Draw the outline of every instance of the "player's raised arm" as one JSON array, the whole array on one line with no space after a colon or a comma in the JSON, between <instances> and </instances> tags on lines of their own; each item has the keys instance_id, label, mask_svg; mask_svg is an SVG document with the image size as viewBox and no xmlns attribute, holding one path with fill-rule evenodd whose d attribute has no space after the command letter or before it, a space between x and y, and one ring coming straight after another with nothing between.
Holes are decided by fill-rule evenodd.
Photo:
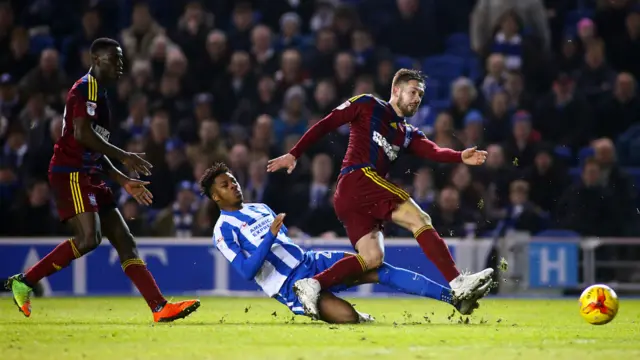
<instances>
[{"instance_id":1,"label":"player's raised arm","mask_svg":"<svg viewBox=\"0 0 640 360\"><path fill-rule=\"evenodd\" d=\"M267 171L274 172L286 168L289 174L295 169L297 159L310 147L320 139L330 132L347 123L353 120L357 112L357 106L352 105L361 97L357 96L348 100L336 108L330 113L311 127L305 133L292 149L288 153L268 162Z\"/></svg>"},{"instance_id":2,"label":"player's raised arm","mask_svg":"<svg viewBox=\"0 0 640 360\"><path fill-rule=\"evenodd\" d=\"M278 214L272 224L269 232L265 235L263 240L250 257L245 257L239 245L239 237L244 236L235 231L232 227L225 223L220 226L216 226L214 230L214 241L216 246L237 271L240 273L245 280L253 280L266 259L279 231L283 224L284 214Z\"/></svg>"},{"instance_id":3,"label":"player's raised arm","mask_svg":"<svg viewBox=\"0 0 640 360\"><path fill-rule=\"evenodd\" d=\"M446 163L457 163L462 162L462 152L451 149L438 147L438 145L426 138L423 132L413 127L407 126L407 131L411 133L411 140L407 148L415 155L435 161Z\"/></svg>"}]
</instances>

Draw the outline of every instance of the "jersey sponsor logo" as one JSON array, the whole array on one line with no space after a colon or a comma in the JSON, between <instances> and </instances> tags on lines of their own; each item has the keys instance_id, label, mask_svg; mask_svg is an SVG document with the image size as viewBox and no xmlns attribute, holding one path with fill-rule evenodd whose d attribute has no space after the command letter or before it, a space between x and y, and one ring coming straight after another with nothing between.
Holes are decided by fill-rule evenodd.
<instances>
[{"instance_id":1,"label":"jersey sponsor logo","mask_svg":"<svg viewBox=\"0 0 640 360\"><path fill-rule=\"evenodd\" d=\"M96 124L93 124L93 127L94 131L106 141L109 141L110 135L110 131L109 131L101 126Z\"/></svg>"},{"instance_id":2,"label":"jersey sponsor logo","mask_svg":"<svg viewBox=\"0 0 640 360\"><path fill-rule=\"evenodd\" d=\"M382 148L384 152L391 161L393 161L398 157L398 153L401 147L389 144L386 138L379 133L374 130L373 137L373 141L377 144Z\"/></svg>"},{"instance_id":3,"label":"jersey sponsor logo","mask_svg":"<svg viewBox=\"0 0 640 360\"><path fill-rule=\"evenodd\" d=\"M262 237L270 227L272 221L272 217L271 216L267 216L257 221L249 228L249 231L253 237Z\"/></svg>"},{"instance_id":4,"label":"jersey sponsor logo","mask_svg":"<svg viewBox=\"0 0 640 360\"><path fill-rule=\"evenodd\" d=\"M87 113L91 116L95 116L97 107L97 105L95 102L87 101L86 103L86 107Z\"/></svg>"}]
</instances>

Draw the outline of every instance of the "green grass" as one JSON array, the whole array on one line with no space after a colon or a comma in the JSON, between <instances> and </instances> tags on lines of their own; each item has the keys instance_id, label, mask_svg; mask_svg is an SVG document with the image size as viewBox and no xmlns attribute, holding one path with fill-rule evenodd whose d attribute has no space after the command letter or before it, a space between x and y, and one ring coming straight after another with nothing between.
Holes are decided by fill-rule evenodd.
<instances>
[{"instance_id":1,"label":"green grass","mask_svg":"<svg viewBox=\"0 0 640 360\"><path fill-rule=\"evenodd\" d=\"M170 324L154 324L144 302L138 298L66 298L34 299L32 318L23 318L9 298L0 298L0 358L4 360L23 359L236 359L435 359L444 357L448 359L577 359L590 357L640 359L640 300L622 300L619 314L613 322L604 326L590 326L579 317L576 300L484 300L481 307L468 323L460 322L460 316L451 317L452 308L437 302L418 299L352 299L360 310L375 315L377 324L335 326L310 321L303 317L293 317L287 308L270 299L226 298L203 298L201 308L187 319Z\"/></svg>"}]
</instances>

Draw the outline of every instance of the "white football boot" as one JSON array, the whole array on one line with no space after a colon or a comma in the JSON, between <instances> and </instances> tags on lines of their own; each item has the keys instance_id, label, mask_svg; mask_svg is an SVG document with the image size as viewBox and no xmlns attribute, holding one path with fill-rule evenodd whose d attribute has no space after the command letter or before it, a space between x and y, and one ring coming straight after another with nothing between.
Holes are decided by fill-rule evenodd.
<instances>
[{"instance_id":1,"label":"white football boot","mask_svg":"<svg viewBox=\"0 0 640 360\"><path fill-rule=\"evenodd\" d=\"M356 310L356 311L359 316L359 323L364 323L375 322L375 318L374 317L370 315Z\"/></svg>"},{"instance_id":2,"label":"white football boot","mask_svg":"<svg viewBox=\"0 0 640 360\"><path fill-rule=\"evenodd\" d=\"M478 296L478 292L484 294L485 290L484 285L492 282L492 277L494 270L490 268L487 268L477 273L471 274L461 274L451 281L450 284L454 300L468 300ZM478 289L483 288L483 291ZM485 296L483 295L479 297Z\"/></svg>"},{"instance_id":3,"label":"white football boot","mask_svg":"<svg viewBox=\"0 0 640 360\"><path fill-rule=\"evenodd\" d=\"M294 284L293 288L296 295L300 301L303 306L305 314L316 320L319 318L318 304L318 300L321 289L320 283L316 280L312 278L308 278L299 280Z\"/></svg>"},{"instance_id":4,"label":"white football boot","mask_svg":"<svg viewBox=\"0 0 640 360\"><path fill-rule=\"evenodd\" d=\"M478 300L489 294L493 283L492 279L485 284L478 288L474 296L468 299L463 300L459 300L459 302L453 304L459 312L463 315L471 315L475 309L477 309L479 306Z\"/></svg>"}]
</instances>

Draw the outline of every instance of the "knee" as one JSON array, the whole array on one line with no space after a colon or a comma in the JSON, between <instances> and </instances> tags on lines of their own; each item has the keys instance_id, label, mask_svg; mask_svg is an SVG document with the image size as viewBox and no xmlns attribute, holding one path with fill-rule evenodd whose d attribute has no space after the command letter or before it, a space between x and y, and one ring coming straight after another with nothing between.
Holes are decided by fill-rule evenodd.
<instances>
[{"instance_id":1,"label":"knee","mask_svg":"<svg viewBox=\"0 0 640 360\"><path fill-rule=\"evenodd\" d=\"M384 260L384 251L381 249L375 248L377 249L370 249L363 253L360 253L361 258L364 260L367 270L371 270L379 268L383 264Z\"/></svg>"},{"instance_id":2,"label":"knee","mask_svg":"<svg viewBox=\"0 0 640 360\"><path fill-rule=\"evenodd\" d=\"M82 236L76 236L75 241L78 251L82 254L86 254L92 251L99 246L102 240L102 236L101 236L100 232L91 232L87 233Z\"/></svg>"},{"instance_id":3,"label":"knee","mask_svg":"<svg viewBox=\"0 0 640 360\"><path fill-rule=\"evenodd\" d=\"M120 243L125 245L118 247L118 254L121 262L132 259L135 259L139 257L133 236L128 232L124 237Z\"/></svg>"},{"instance_id":4,"label":"knee","mask_svg":"<svg viewBox=\"0 0 640 360\"><path fill-rule=\"evenodd\" d=\"M422 228L426 226L432 226L432 221L430 215L420 209L418 207L415 212L408 217L408 222L410 223L409 230L414 233Z\"/></svg>"}]
</instances>

